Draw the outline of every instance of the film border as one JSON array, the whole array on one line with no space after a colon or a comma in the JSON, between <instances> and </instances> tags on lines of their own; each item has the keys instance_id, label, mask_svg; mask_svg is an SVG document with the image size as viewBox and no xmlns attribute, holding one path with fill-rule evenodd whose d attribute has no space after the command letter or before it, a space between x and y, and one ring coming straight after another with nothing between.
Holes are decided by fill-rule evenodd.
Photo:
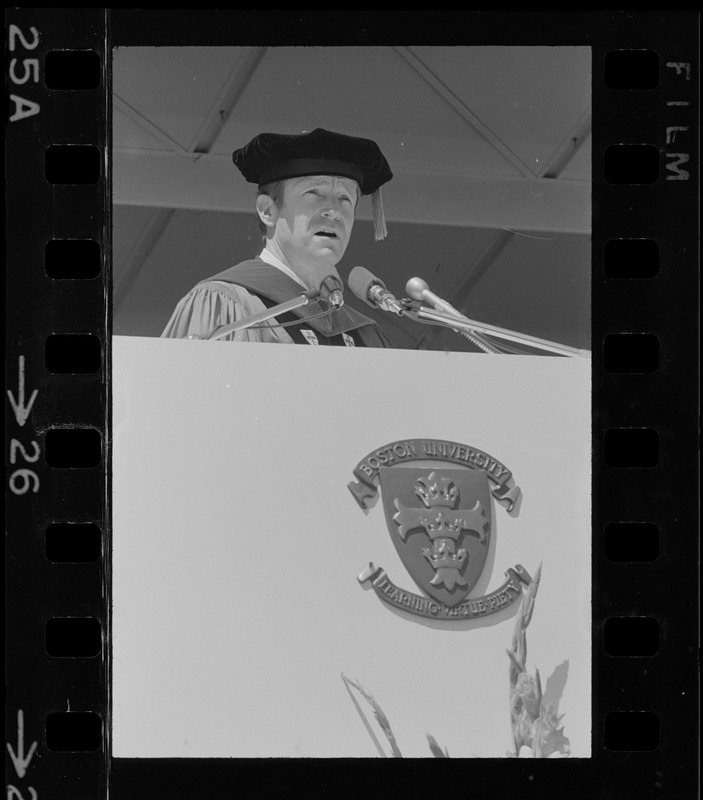
<instances>
[{"instance_id":1,"label":"film border","mask_svg":"<svg viewBox=\"0 0 703 800\"><path fill-rule=\"evenodd\" d=\"M77 797L106 795L107 783L104 742L107 675L106 512L105 461L109 424L106 388L109 314L105 293L109 214L105 154L107 148L104 14L100 9L86 10L79 19L61 9L6 9L6 83L9 99L6 129L7 339L6 343L7 551L7 647L6 790L9 797ZM47 55L69 49L96 53L102 72L97 88L80 92L52 90L46 84L44 67ZM45 263L46 245L53 240L98 242L100 248L96 278L62 279L48 275ZM100 532L102 555L83 560L46 551L51 526L87 526ZM97 623L97 652L76 656L49 656L46 649L56 622L65 631L78 621ZM50 336L80 335L100 344L88 373L79 364L47 367ZM65 174L63 153L70 153L78 168L75 180Z\"/></svg>"},{"instance_id":2,"label":"film border","mask_svg":"<svg viewBox=\"0 0 703 800\"><path fill-rule=\"evenodd\" d=\"M201 793L256 782L260 792L273 785L261 763L238 760L109 759L109 586L110 330L109 75L110 46L122 44L232 44L232 30L237 30L237 44L259 43L263 28L271 44L376 44L398 35L399 12L378 12L371 18L348 12L278 12L274 19L255 12L170 12L167 26L162 11L86 9L6 9L7 67L12 93L28 102L10 107L10 111L40 109L7 124L7 261L8 317L6 357L8 484L8 649L7 775L17 797L100 797L115 797L184 796L197 785ZM698 14L694 12L523 12L524 25L516 26L514 12L416 12L403 35L427 44L568 44L592 46L594 110L593 151L593 409L594 517L593 758L547 769L532 762L497 771L493 762L473 761L465 777L499 793L508 788L527 794L554 788L584 797L606 789L630 797L687 796L697 771L678 768L695 758L696 667L692 645L698 628L695 603L685 604L697 583L697 410L698 216ZM42 67L47 53L68 49L96 51L104 64L101 87L90 92L60 92L46 88ZM650 616L660 623L659 653L647 659L615 659L604 652L604 621L613 616ZM45 273L45 244L53 238L92 239L102 243L100 277L94 280L52 280ZM45 654L45 625L52 617L98 618L103 633L100 657L59 659ZM96 145L103 153L100 181L86 186L50 185L45 178L45 148L54 145ZM601 362L605 338L615 333L652 333L659 339L660 367L652 374L609 373ZM97 524L102 532L102 558L90 563L56 564L45 557L46 528L52 522ZM54 334L93 334L101 339L102 362L97 374L50 374L45 367L45 339ZM608 51L653 50L660 56L659 84L652 90L615 91L604 86L604 60ZM609 522L653 522L659 530L659 558L646 562L613 562L603 555L603 536ZM659 718L659 745L653 752L608 750L604 745L605 714L626 711L654 712ZM660 247L659 274L651 280L611 279L604 255L609 240L654 238ZM611 184L602 171L607 147L622 144L653 145L658 151L659 178L651 184ZM100 432L100 464L89 468L50 467L46 459L47 433L77 427ZM626 469L606 465L606 431L655 428L659 442L657 466ZM64 753L47 747L48 715L98 713L102 740L97 749ZM323 790L339 764L277 763L277 775ZM408 762L385 765L398 788L412 797L421 766Z\"/></svg>"}]
</instances>

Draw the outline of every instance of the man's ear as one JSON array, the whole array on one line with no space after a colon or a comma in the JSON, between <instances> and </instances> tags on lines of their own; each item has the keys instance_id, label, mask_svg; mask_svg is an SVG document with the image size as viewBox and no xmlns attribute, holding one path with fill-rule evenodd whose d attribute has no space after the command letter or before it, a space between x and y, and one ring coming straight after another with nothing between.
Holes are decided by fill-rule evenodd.
<instances>
[{"instance_id":1,"label":"man's ear","mask_svg":"<svg viewBox=\"0 0 703 800\"><path fill-rule=\"evenodd\" d=\"M278 209L272 198L264 193L257 196L256 203L256 210L263 224L268 228L272 228L275 226L278 216Z\"/></svg>"}]
</instances>

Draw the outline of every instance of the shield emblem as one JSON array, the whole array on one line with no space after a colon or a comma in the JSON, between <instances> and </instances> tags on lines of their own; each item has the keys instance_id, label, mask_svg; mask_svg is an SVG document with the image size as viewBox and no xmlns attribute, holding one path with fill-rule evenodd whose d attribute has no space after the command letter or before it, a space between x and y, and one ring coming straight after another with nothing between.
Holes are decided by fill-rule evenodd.
<instances>
[{"instance_id":1,"label":"shield emblem","mask_svg":"<svg viewBox=\"0 0 703 800\"><path fill-rule=\"evenodd\" d=\"M391 538L404 565L419 588L435 600L451 607L465 600L477 582L484 568L489 550L491 535L491 499L487 474L484 469L458 469L439 467L398 467L381 467L379 477L386 522Z\"/></svg>"}]
</instances>

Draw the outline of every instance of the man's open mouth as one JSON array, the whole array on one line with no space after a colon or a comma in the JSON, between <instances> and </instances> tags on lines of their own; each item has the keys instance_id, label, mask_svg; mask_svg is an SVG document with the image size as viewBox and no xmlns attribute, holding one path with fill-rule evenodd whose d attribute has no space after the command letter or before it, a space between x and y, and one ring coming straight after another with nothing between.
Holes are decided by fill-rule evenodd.
<instances>
[{"instance_id":1,"label":"man's open mouth","mask_svg":"<svg viewBox=\"0 0 703 800\"><path fill-rule=\"evenodd\" d=\"M338 238L337 234L333 231L329 231L323 230L322 231L318 231L315 235L320 236L331 238Z\"/></svg>"}]
</instances>

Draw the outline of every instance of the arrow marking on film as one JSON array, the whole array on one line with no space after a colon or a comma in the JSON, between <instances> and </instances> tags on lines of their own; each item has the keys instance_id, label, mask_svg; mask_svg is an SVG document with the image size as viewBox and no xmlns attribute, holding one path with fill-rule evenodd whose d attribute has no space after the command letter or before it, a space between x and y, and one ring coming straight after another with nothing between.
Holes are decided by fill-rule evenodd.
<instances>
[{"instance_id":1,"label":"arrow marking on film","mask_svg":"<svg viewBox=\"0 0 703 800\"><path fill-rule=\"evenodd\" d=\"M25 376L24 374L25 360L24 356L19 356L19 373L18 400L15 399L10 389L6 391L14 411L16 420L19 426L24 426L38 392L35 388L31 395L28 403L25 407Z\"/></svg>"},{"instance_id":2,"label":"arrow marking on film","mask_svg":"<svg viewBox=\"0 0 703 800\"><path fill-rule=\"evenodd\" d=\"M20 708L17 715L18 732L17 735L18 741L16 753L9 742L6 745L17 774L20 779L25 775L29 764L37 747L37 741L31 743L29 750L25 757L24 750L24 721L23 712Z\"/></svg>"}]
</instances>

